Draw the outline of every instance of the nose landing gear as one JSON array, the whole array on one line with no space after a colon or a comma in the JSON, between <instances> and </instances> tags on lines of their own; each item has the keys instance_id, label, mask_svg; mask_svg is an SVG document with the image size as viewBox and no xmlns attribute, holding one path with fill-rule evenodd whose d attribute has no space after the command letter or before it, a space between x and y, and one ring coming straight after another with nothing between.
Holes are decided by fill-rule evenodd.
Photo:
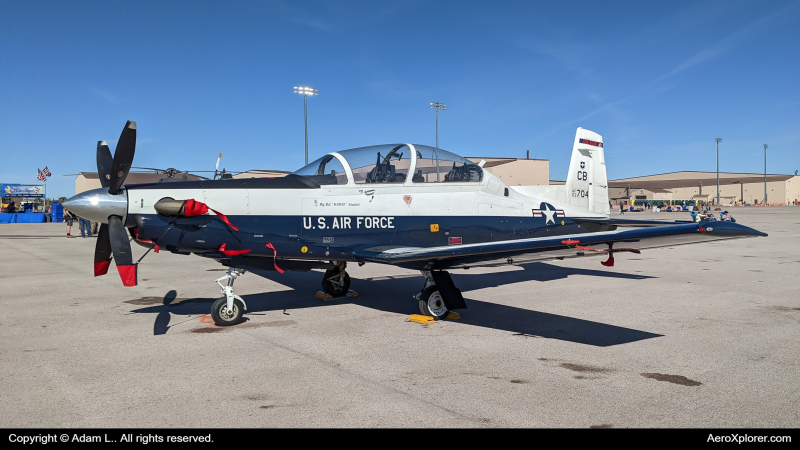
<instances>
[{"instance_id":1,"label":"nose landing gear","mask_svg":"<svg viewBox=\"0 0 800 450\"><path fill-rule=\"evenodd\" d=\"M211 316L217 326L227 326L234 325L240 322L244 311L247 309L244 300L233 292L233 284L235 279L247 272L243 269L229 268L226 275L216 280L216 282L220 287L224 296L212 303ZM223 286L220 282L227 279L227 285Z\"/></svg>"}]
</instances>

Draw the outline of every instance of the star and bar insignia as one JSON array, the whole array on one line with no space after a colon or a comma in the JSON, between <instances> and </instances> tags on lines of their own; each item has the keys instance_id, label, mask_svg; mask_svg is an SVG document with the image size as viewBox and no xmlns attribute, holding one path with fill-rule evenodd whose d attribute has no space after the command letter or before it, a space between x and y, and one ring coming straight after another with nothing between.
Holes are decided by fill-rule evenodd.
<instances>
[{"instance_id":1,"label":"star and bar insignia","mask_svg":"<svg viewBox=\"0 0 800 450\"><path fill-rule=\"evenodd\" d=\"M550 223L555 224L555 218L564 218L565 214L563 210L556 209L550 204L543 201L540 205L540 209L532 209L533 217L545 217L546 221L545 225L549 225Z\"/></svg>"}]
</instances>

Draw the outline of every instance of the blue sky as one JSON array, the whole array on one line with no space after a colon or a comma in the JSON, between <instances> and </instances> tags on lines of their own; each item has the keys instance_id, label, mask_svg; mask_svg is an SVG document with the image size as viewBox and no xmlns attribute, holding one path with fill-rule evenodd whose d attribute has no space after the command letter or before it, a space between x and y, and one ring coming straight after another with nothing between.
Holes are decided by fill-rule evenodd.
<instances>
[{"instance_id":1,"label":"blue sky","mask_svg":"<svg viewBox=\"0 0 800 450\"><path fill-rule=\"evenodd\" d=\"M565 179L575 128L580 126L603 134L610 179L682 170L716 170L716 137L720 137L721 171L763 172L763 143L768 144L768 173L793 173L800 166L800 2L796 1L600 1L215 1L4 1L0 2L0 183L36 183L36 169L47 165L54 175L48 182L48 197L74 194L74 178L61 175L95 170L96 141L106 139L113 148L127 119L139 122L135 166L212 171L218 152L223 152L222 165L230 170L267 169L295 170L304 163L303 100L291 87L306 84L320 90L320 95L309 99L310 160L330 151L389 142L435 143L433 100L448 104L439 116L440 147L467 156L525 157L550 159L552 179Z\"/></svg>"}]
</instances>

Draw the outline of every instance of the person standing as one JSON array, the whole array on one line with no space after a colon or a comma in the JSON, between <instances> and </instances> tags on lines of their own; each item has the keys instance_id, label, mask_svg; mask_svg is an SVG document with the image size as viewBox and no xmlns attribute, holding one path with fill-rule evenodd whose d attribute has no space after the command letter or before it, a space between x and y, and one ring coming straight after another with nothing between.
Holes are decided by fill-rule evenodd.
<instances>
[{"instance_id":1,"label":"person standing","mask_svg":"<svg viewBox=\"0 0 800 450\"><path fill-rule=\"evenodd\" d=\"M624 205L621 201L620 204L620 215L624 215Z\"/></svg>"},{"instance_id":2,"label":"person standing","mask_svg":"<svg viewBox=\"0 0 800 450\"><path fill-rule=\"evenodd\" d=\"M92 237L92 233L91 224L90 220L82 217L79 217L79 222L81 234L82 238L87 238L86 234L88 231L88 237Z\"/></svg>"},{"instance_id":3,"label":"person standing","mask_svg":"<svg viewBox=\"0 0 800 450\"><path fill-rule=\"evenodd\" d=\"M64 214L64 220L67 225L67 237L69 238L73 238L76 237L71 235L71 228L73 224L74 220L76 216L68 210L65 207L64 211L63 216Z\"/></svg>"}]
</instances>

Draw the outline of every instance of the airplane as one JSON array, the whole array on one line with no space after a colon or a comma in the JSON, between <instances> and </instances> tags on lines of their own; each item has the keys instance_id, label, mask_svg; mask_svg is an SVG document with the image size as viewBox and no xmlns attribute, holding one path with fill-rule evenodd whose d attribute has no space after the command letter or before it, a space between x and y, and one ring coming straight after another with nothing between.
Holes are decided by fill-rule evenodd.
<instances>
[{"instance_id":1,"label":"airplane","mask_svg":"<svg viewBox=\"0 0 800 450\"><path fill-rule=\"evenodd\" d=\"M128 121L119 139L113 158L104 140L97 143L97 165L103 187L78 194L65 202L63 206L83 217L101 223L94 256L94 275L106 275L112 256L124 286L137 286L138 261L134 264L130 240L151 250L212 258L228 268L226 275L216 280L223 296L212 304L211 316L218 327L239 324L247 308L245 300L233 292L234 280L249 270L300 271L323 268L322 291L334 297L347 295L351 284L346 264L382 263L421 271L425 284L415 297L421 314L440 320L451 311L466 308L466 302L447 271L607 254L603 266L613 267L615 252L640 253L642 249L768 235L731 221L660 221L611 218L602 135L577 127L566 185L510 186L477 164L453 153L434 147L407 143L371 146L329 153L287 176L276 178L226 179L123 185L135 153L137 122Z\"/></svg>"}]
</instances>

